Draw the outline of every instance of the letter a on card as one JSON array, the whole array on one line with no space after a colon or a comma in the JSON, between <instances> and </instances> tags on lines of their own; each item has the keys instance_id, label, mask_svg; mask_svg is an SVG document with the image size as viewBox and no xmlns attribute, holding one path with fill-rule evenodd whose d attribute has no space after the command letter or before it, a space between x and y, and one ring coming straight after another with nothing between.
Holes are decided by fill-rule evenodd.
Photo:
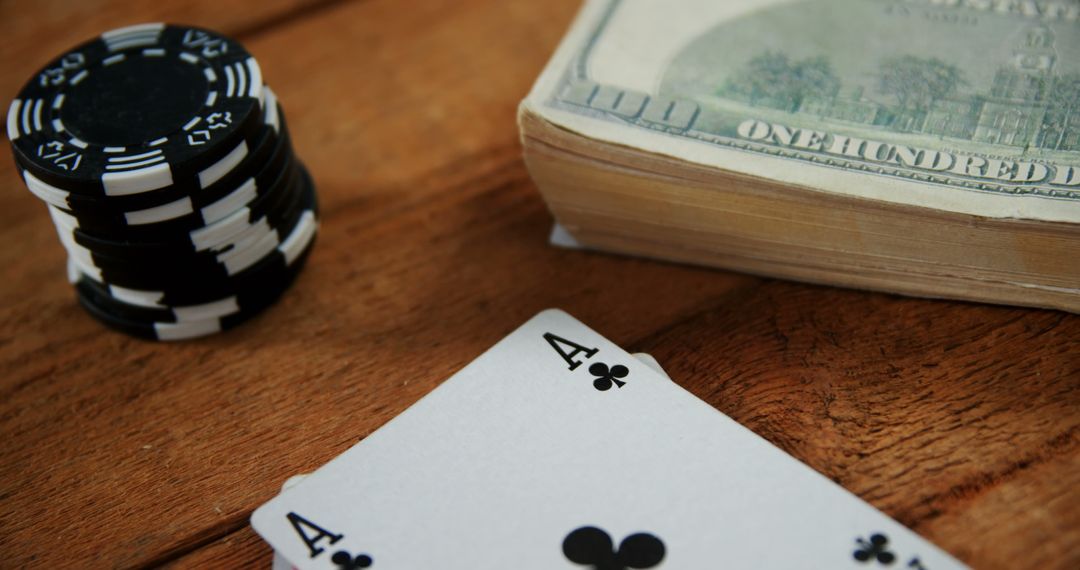
<instances>
[{"instance_id":1,"label":"letter a on card","mask_svg":"<svg viewBox=\"0 0 1080 570\"><path fill-rule=\"evenodd\" d=\"M571 371L575 370L583 361L573 359L578 353L585 353L585 359L591 358L599 350L596 348L588 348L584 346L560 337L551 333L547 332L542 336L568 364ZM573 349L567 352L567 348Z\"/></svg>"},{"instance_id":2,"label":"letter a on card","mask_svg":"<svg viewBox=\"0 0 1080 570\"><path fill-rule=\"evenodd\" d=\"M314 558L325 550L317 544L326 537L331 545L342 539L344 535L334 534L293 512L289 512L286 516L293 528L307 546L310 552L310 556ZM305 527L313 531L315 533L310 535L305 531Z\"/></svg>"}]
</instances>

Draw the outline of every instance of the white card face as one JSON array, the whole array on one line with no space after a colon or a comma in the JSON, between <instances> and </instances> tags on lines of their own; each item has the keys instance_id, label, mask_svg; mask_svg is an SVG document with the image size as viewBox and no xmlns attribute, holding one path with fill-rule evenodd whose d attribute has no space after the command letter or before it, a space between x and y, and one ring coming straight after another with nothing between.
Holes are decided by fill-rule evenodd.
<instances>
[{"instance_id":1,"label":"white card face","mask_svg":"<svg viewBox=\"0 0 1080 570\"><path fill-rule=\"evenodd\" d=\"M641 352L637 353L633 353L632 356L651 368L652 370L665 379L670 380L670 378L657 361L651 354ZM271 570L290 570L294 567L279 553L275 551L273 556ZM282 491L286 490L295 486L308 476L305 474L299 474L291 477L284 482L282 487Z\"/></svg>"},{"instance_id":2,"label":"white card face","mask_svg":"<svg viewBox=\"0 0 1080 570\"><path fill-rule=\"evenodd\" d=\"M561 311L551 310L540 313L416 404L321 469L255 511L251 520L256 531L297 568L451 569L596 570L640 568L867 568L887 562L898 568L961 568L951 557L723 415Z\"/></svg>"}]
</instances>

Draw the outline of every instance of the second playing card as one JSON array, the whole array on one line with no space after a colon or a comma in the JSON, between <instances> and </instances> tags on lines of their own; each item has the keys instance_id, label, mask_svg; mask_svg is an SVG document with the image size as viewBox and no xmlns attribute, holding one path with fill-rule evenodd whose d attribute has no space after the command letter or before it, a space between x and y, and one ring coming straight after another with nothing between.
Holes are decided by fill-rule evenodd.
<instances>
[{"instance_id":1,"label":"second playing card","mask_svg":"<svg viewBox=\"0 0 1080 570\"><path fill-rule=\"evenodd\" d=\"M907 567L940 568L959 566L946 554L728 419L564 313L545 310L398 417L318 471L257 510L251 519L256 530L297 568L590 569L756 567L842 568L897 559Z\"/></svg>"}]
</instances>

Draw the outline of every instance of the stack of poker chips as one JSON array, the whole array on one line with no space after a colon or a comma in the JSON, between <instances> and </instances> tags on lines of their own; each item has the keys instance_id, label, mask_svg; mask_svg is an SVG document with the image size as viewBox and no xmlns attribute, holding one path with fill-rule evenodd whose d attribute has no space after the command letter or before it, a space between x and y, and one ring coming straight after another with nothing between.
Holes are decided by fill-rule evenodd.
<instances>
[{"instance_id":1,"label":"stack of poker chips","mask_svg":"<svg viewBox=\"0 0 1080 570\"><path fill-rule=\"evenodd\" d=\"M82 306L102 323L133 335L158 340L186 339L211 334L241 323L273 303L291 285L312 247L318 225L315 188L305 168L293 153L282 112L272 91L264 85L257 61L237 42L203 29L161 24L146 24L109 31L57 58L26 84L8 109L7 128L18 170L29 190L46 203L68 257L68 274Z\"/></svg>"}]
</instances>

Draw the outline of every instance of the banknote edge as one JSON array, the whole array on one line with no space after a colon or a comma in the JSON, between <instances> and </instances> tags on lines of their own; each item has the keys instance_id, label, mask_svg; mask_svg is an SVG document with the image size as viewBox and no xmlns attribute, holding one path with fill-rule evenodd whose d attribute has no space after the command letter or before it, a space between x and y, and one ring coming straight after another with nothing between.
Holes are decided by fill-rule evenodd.
<instances>
[{"instance_id":1,"label":"banknote edge","mask_svg":"<svg viewBox=\"0 0 1080 570\"><path fill-rule=\"evenodd\" d=\"M991 218L1037 220L1051 222L1080 223L1080 199L1066 200L1045 196L996 193L963 188L952 184L936 184L931 180L919 181L878 173L868 169L857 171L819 163L797 163L752 150L744 150L666 134L661 130L596 118L583 109L568 110L573 106L560 102L557 96L575 74L588 78L589 54L599 38L599 34L624 0L586 0L529 93L519 106L518 115L519 128L525 124L523 117L529 112L560 128L583 137L629 147L677 160L763 178L833 194Z\"/></svg>"}]
</instances>

